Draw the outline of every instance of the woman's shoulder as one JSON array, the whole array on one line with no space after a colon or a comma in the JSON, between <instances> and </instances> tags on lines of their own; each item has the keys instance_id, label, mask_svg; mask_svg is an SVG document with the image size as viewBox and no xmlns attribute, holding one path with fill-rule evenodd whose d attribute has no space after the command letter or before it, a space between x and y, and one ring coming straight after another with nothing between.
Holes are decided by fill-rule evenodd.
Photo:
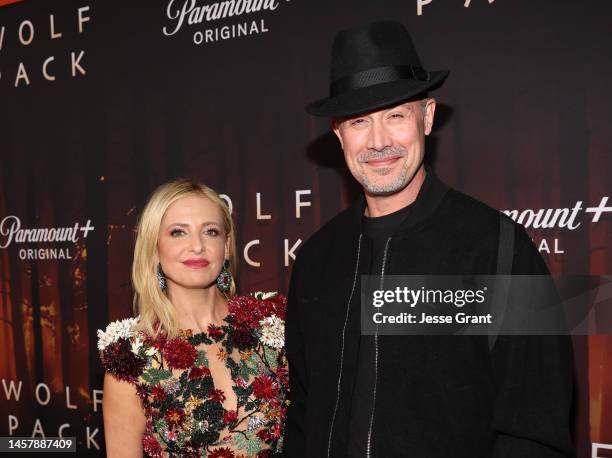
<instances>
[{"instance_id":1,"label":"woman's shoulder","mask_svg":"<svg viewBox=\"0 0 612 458\"><path fill-rule=\"evenodd\" d=\"M139 319L139 317L113 321L107 325L105 330L99 329L97 333L98 341L97 345L104 370L120 380L131 382L135 382L144 370L149 357L157 351L154 340L142 331L138 330Z\"/></svg>"}]
</instances>

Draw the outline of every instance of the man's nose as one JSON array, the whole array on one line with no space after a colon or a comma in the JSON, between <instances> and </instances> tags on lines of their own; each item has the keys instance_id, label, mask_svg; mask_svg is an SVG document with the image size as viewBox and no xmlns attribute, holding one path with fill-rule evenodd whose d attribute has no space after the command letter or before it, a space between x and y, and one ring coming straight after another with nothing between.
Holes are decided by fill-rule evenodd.
<instances>
[{"instance_id":1,"label":"man's nose","mask_svg":"<svg viewBox=\"0 0 612 458\"><path fill-rule=\"evenodd\" d=\"M368 141L368 148L373 150L380 151L387 147L392 146L392 141L391 137L388 132L383 123L376 120L374 120L371 125Z\"/></svg>"}]
</instances>

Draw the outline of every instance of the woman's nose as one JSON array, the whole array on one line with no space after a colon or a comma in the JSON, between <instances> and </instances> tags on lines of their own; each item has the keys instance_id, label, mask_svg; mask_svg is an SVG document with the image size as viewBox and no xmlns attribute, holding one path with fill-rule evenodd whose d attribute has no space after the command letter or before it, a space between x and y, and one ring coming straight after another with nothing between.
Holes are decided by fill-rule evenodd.
<instances>
[{"instance_id":1,"label":"woman's nose","mask_svg":"<svg viewBox=\"0 0 612 458\"><path fill-rule=\"evenodd\" d=\"M197 254L203 252L205 248L204 244L199 234L196 234L191 237L191 251L192 251Z\"/></svg>"}]
</instances>

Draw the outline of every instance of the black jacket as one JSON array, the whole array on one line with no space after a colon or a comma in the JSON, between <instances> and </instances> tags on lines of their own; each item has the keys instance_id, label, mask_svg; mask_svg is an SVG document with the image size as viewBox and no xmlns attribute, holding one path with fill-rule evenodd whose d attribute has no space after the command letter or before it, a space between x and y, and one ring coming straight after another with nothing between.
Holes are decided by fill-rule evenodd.
<instances>
[{"instance_id":1,"label":"black jacket","mask_svg":"<svg viewBox=\"0 0 612 458\"><path fill-rule=\"evenodd\" d=\"M547 458L571 456L570 413L573 389L573 357L570 337L564 336L500 336L490 353L486 336L379 336L375 407L371 438L371 457L453 458ZM289 294L286 327L286 343L290 372L290 399L285 436L285 455L289 457L342 457L346 455L348 427L360 339L360 274L380 274L380 266L371 266L372 241L360 233L364 202L363 198L319 230L303 245L294 264ZM445 185L430 171L407 219L391 238L385 264L385 274L496 274L500 216L499 212ZM516 229L512 274L548 274L547 267L523 227L512 223Z\"/></svg>"}]
</instances>

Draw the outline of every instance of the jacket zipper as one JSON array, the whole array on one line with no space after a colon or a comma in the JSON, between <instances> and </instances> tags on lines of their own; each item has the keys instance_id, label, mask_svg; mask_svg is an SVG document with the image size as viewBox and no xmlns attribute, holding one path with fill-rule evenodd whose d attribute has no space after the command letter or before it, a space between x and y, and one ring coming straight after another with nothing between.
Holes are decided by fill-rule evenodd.
<instances>
[{"instance_id":1,"label":"jacket zipper","mask_svg":"<svg viewBox=\"0 0 612 458\"><path fill-rule=\"evenodd\" d=\"M375 351L374 367L375 373L373 392L373 400L368 432L367 439L366 457L371 458L371 444L373 425L374 416L376 404L377 385L378 365L378 325L377 323L374 337ZM383 290L384 276L389 244L391 240L390 236L386 242L384 251L381 271L380 290Z\"/></svg>"},{"instance_id":2,"label":"jacket zipper","mask_svg":"<svg viewBox=\"0 0 612 458\"><path fill-rule=\"evenodd\" d=\"M337 388L337 394L329 430L327 454L327 458L330 458L331 448L331 444L335 419L337 412L341 387L343 365L343 361L345 341L345 333L349 315L350 305L355 290L359 268L360 253L361 249L362 234L360 234L358 242L357 257L352 288L346 307L345 318L341 336L341 348Z\"/></svg>"}]
</instances>

